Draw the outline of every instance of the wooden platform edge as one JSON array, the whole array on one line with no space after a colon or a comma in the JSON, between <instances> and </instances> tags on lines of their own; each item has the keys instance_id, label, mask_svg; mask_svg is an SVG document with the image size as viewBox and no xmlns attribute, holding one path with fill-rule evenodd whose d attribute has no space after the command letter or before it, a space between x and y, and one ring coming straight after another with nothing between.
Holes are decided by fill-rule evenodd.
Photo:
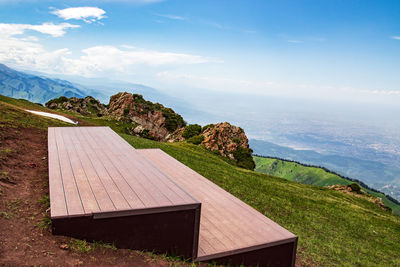
<instances>
[{"instance_id":1,"label":"wooden platform edge","mask_svg":"<svg viewBox=\"0 0 400 267\"><path fill-rule=\"evenodd\" d=\"M267 243L257 245L233 250L221 252L221 253L212 254L196 258L196 262L204 261L208 261L220 258L232 256L237 254L246 253L258 250L276 246L292 243L294 243L293 256L295 260L295 258L297 247L298 238L296 235L295 237Z\"/></svg>"},{"instance_id":2,"label":"wooden platform edge","mask_svg":"<svg viewBox=\"0 0 400 267\"><path fill-rule=\"evenodd\" d=\"M167 212L138 215L121 216L95 219L91 216L78 216L70 218L66 218L52 219L52 233L55 235L61 235L86 240L90 242L99 241L115 244L116 248L150 251L158 253L167 253L184 257L190 259L195 259L198 254L198 246L199 224L198 220L200 213L200 204L194 209L178 210Z\"/></svg>"},{"instance_id":3,"label":"wooden platform edge","mask_svg":"<svg viewBox=\"0 0 400 267\"><path fill-rule=\"evenodd\" d=\"M119 217L124 217L134 215L140 215L170 212L173 211L177 211L194 209L201 208L201 203L195 203L193 204L175 205L159 207L149 208L137 209L133 209L121 210L105 212L97 212L85 214L70 215L56 216L51 216L51 208L50 211L50 219L63 219L81 217L93 217L93 219L101 219Z\"/></svg>"}]
</instances>

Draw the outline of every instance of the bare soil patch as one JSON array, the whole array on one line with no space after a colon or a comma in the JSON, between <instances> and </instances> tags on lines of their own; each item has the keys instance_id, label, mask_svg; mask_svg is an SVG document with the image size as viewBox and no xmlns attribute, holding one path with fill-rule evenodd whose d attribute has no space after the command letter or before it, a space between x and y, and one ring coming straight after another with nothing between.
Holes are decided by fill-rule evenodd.
<instances>
[{"instance_id":1,"label":"bare soil patch","mask_svg":"<svg viewBox=\"0 0 400 267\"><path fill-rule=\"evenodd\" d=\"M47 225L48 217L46 202L44 197L48 194L47 131L31 128L14 128L4 125L0 125L0 266L80 266L169 266L175 264L158 256L131 250L107 248L101 245L94 248L90 243L88 252L81 252L72 245L74 241L67 237L52 235ZM180 261L178 265L186 265Z\"/></svg>"}]
</instances>

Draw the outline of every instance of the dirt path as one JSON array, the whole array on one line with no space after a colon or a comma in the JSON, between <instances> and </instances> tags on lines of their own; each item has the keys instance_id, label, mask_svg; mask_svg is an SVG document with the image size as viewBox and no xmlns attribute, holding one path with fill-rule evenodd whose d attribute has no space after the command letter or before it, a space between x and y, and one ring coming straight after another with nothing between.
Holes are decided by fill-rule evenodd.
<instances>
[{"instance_id":1,"label":"dirt path","mask_svg":"<svg viewBox=\"0 0 400 267\"><path fill-rule=\"evenodd\" d=\"M47 225L49 221L46 211L47 207L45 197L48 193L47 150L46 132L38 129L11 128L3 126L0 130L0 266L112 266L175 266L174 262L168 261L159 256L128 250L108 248L101 245L94 249L92 244L75 243L71 238L52 235ZM87 252L80 252L80 250L90 250Z\"/></svg>"}]
</instances>

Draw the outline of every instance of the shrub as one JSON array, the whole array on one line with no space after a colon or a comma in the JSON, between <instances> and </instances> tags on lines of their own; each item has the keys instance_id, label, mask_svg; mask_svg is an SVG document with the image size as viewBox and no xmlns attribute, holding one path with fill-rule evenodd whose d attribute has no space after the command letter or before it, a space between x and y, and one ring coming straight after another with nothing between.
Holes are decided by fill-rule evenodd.
<instances>
[{"instance_id":1,"label":"shrub","mask_svg":"<svg viewBox=\"0 0 400 267\"><path fill-rule=\"evenodd\" d=\"M185 126L186 124L182 117L178 114L173 111L172 109L163 107L162 110L161 109L163 115L166 119L165 126L168 130L172 132L176 130L178 127Z\"/></svg>"},{"instance_id":2,"label":"shrub","mask_svg":"<svg viewBox=\"0 0 400 267\"><path fill-rule=\"evenodd\" d=\"M46 108L47 107L51 104L53 103L60 104L68 101L68 98L64 96L59 96L61 97L50 100L46 103L45 104Z\"/></svg>"},{"instance_id":3,"label":"shrub","mask_svg":"<svg viewBox=\"0 0 400 267\"><path fill-rule=\"evenodd\" d=\"M151 135L149 130L148 129L144 129L139 135L141 136L139 137L145 138L151 140L156 140L156 138L152 135Z\"/></svg>"},{"instance_id":4,"label":"shrub","mask_svg":"<svg viewBox=\"0 0 400 267\"><path fill-rule=\"evenodd\" d=\"M210 124L206 125L201 128L201 132L203 132L209 128L214 126L214 124Z\"/></svg>"},{"instance_id":5,"label":"shrub","mask_svg":"<svg viewBox=\"0 0 400 267\"><path fill-rule=\"evenodd\" d=\"M186 126L182 134L182 137L186 138L184 139L188 139L190 138L198 135L201 131L201 126L197 124L194 124Z\"/></svg>"},{"instance_id":6,"label":"shrub","mask_svg":"<svg viewBox=\"0 0 400 267\"><path fill-rule=\"evenodd\" d=\"M243 168L251 170L254 170L255 166L256 166L252 156L252 150L250 149L245 148L241 147L238 147L237 150L233 151L233 155L236 161L236 165Z\"/></svg>"},{"instance_id":7,"label":"shrub","mask_svg":"<svg viewBox=\"0 0 400 267\"><path fill-rule=\"evenodd\" d=\"M351 183L353 184L349 184L348 187L350 187L352 191L357 193L361 193L361 189L360 185L356 183Z\"/></svg>"},{"instance_id":8,"label":"shrub","mask_svg":"<svg viewBox=\"0 0 400 267\"><path fill-rule=\"evenodd\" d=\"M188 139L187 138L187 142L197 145L201 144L204 140L204 136L203 136L195 135L197 136L193 136Z\"/></svg>"},{"instance_id":9,"label":"shrub","mask_svg":"<svg viewBox=\"0 0 400 267\"><path fill-rule=\"evenodd\" d=\"M240 144L240 139L236 138L235 137L232 141L237 144Z\"/></svg>"}]
</instances>

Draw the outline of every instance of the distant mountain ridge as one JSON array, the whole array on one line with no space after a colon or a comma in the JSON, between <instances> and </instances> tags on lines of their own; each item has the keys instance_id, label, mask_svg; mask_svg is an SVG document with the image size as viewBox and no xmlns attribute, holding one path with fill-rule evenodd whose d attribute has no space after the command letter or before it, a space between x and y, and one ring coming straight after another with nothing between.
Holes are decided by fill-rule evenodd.
<instances>
[{"instance_id":1,"label":"distant mountain ridge","mask_svg":"<svg viewBox=\"0 0 400 267\"><path fill-rule=\"evenodd\" d=\"M351 157L346 157L338 155L326 155L310 150L297 150L287 147L277 145L266 141L251 139L250 138L249 143L255 154L286 159L313 165L322 166L338 173L344 176L350 177L357 179L378 190L400 201L400 169L395 166L387 165L380 162L359 159Z\"/></svg>"},{"instance_id":2,"label":"distant mountain ridge","mask_svg":"<svg viewBox=\"0 0 400 267\"><path fill-rule=\"evenodd\" d=\"M370 187L361 181L341 175L324 167L306 164L296 161L284 159L276 157L268 157L257 155L252 155L256 164L256 171L278 177L281 177L293 181L299 182L304 184L320 186L326 187L336 185L348 185L354 182L358 183L368 194L381 198L386 205L392 209L394 214L400 215L400 202L393 198L375 189Z\"/></svg>"},{"instance_id":3,"label":"distant mountain ridge","mask_svg":"<svg viewBox=\"0 0 400 267\"><path fill-rule=\"evenodd\" d=\"M52 79L28 74L14 70L1 63L0 65L0 94L11 97L25 99L29 101L43 104L49 100L60 96L73 97L85 97L88 93L68 81L57 79Z\"/></svg>"}]
</instances>

